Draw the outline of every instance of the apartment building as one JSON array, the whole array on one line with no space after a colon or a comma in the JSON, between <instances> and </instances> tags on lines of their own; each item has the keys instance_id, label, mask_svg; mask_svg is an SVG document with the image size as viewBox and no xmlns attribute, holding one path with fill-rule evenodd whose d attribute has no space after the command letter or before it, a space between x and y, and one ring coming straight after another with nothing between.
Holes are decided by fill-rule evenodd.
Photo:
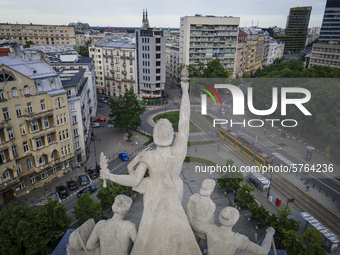
<instances>
[{"instance_id":1,"label":"apartment building","mask_svg":"<svg viewBox=\"0 0 340 255\"><path fill-rule=\"evenodd\" d=\"M141 29L136 31L136 43L137 67L138 65L137 74L137 91L143 101L153 101L160 102L162 98L162 92L164 88L166 76L166 39L161 28L151 28L150 29L146 11L145 17L143 14L143 24Z\"/></svg>"},{"instance_id":2,"label":"apartment building","mask_svg":"<svg viewBox=\"0 0 340 255\"><path fill-rule=\"evenodd\" d=\"M193 16L180 17L180 63L187 65L192 64L196 64L200 62L207 63L215 58L219 58L222 65L230 70L234 70L236 59L236 53L238 33L240 18L236 17L223 17L197 15Z\"/></svg>"},{"instance_id":3,"label":"apartment building","mask_svg":"<svg viewBox=\"0 0 340 255\"><path fill-rule=\"evenodd\" d=\"M10 52L9 56L0 57L0 103L2 111L0 118L0 172L1 176L0 185L0 205L10 200L44 184L57 176L69 170L74 165L74 151L71 130L71 124L66 91L63 87L58 74L47 64L36 55L26 55L22 53Z\"/></svg>"},{"instance_id":4,"label":"apartment building","mask_svg":"<svg viewBox=\"0 0 340 255\"><path fill-rule=\"evenodd\" d=\"M340 40L340 1L336 0L327 0L323 19L320 34L319 42L326 43L330 42L328 41L339 42Z\"/></svg>"},{"instance_id":5,"label":"apartment building","mask_svg":"<svg viewBox=\"0 0 340 255\"><path fill-rule=\"evenodd\" d=\"M265 65L273 64L276 59L281 58L282 58L284 51L284 47L285 43L283 41L275 40L274 38L270 38L269 43L268 53L267 60L264 64Z\"/></svg>"},{"instance_id":6,"label":"apartment building","mask_svg":"<svg viewBox=\"0 0 340 255\"><path fill-rule=\"evenodd\" d=\"M136 54L136 46L129 41L117 36L106 36L105 38L89 45L89 57L93 58L93 60L95 67L95 78L97 93L118 97L120 94L124 94L125 89L131 89L137 94L137 84L136 79L137 75L136 60L135 62Z\"/></svg>"},{"instance_id":7,"label":"apartment building","mask_svg":"<svg viewBox=\"0 0 340 255\"><path fill-rule=\"evenodd\" d=\"M236 57L235 70L235 77L242 77L242 76L244 72L246 63L247 47L247 33L244 32L240 29L239 28L238 40Z\"/></svg>"},{"instance_id":8,"label":"apartment building","mask_svg":"<svg viewBox=\"0 0 340 255\"><path fill-rule=\"evenodd\" d=\"M309 66L310 67L317 65L333 67L340 67L340 44L335 44L315 43L317 44L313 44Z\"/></svg>"},{"instance_id":9,"label":"apartment building","mask_svg":"<svg viewBox=\"0 0 340 255\"><path fill-rule=\"evenodd\" d=\"M255 58L255 70L262 68L262 63L264 48L264 44L265 36L263 31L257 31L258 37L256 49Z\"/></svg>"},{"instance_id":10,"label":"apartment building","mask_svg":"<svg viewBox=\"0 0 340 255\"><path fill-rule=\"evenodd\" d=\"M253 28L252 27L248 28L241 28L241 30L247 34L247 50L246 57L245 72L252 73L256 71L257 70L256 65L256 53L258 41L258 35L257 31Z\"/></svg>"},{"instance_id":11,"label":"apartment building","mask_svg":"<svg viewBox=\"0 0 340 255\"><path fill-rule=\"evenodd\" d=\"M178 77L179 57L179 45L177 44L171 43L167 43L166 46L166 77L169 79L177 79Z\"/></svg>"},{"instance_id":12,"label":"apartment building","mask_svg":"<svg viewBox=\"0 0 340 255\"><path fill-rule=\"evenodd\" d=\"M76 45L75 31L74 27L68 26L41 25L25 24L14 24L0 23L0 37L6 38L11 40L19 45L25 45L30 41L37 45L67 45L71 46Z\"/></svg>"}]
</instances>

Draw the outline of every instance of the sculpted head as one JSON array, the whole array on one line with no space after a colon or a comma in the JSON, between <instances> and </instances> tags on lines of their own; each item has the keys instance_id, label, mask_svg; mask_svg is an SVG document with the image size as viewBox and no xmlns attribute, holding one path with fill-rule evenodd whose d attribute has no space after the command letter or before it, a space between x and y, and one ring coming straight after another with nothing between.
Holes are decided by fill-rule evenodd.
<instances>
[{"instance_id":1,"label":"sculpted head","mask_svg":"<svg viewBox=\"0 0 340 255\"><path fill-rule=\"evenodd\" d=\"M132 204L132 200L131 198L124 195L119 195L117 196L116 196L114 204L112 206L112 210L115 214L119 214L124 215L128 212Z\"/></svg>"},{"instance_id":2,"label":"sculpted head","mask_svg":"<svg viewBox=\"0 0 340 255\"><path fill-rule=\"evenodd\" d=\"M231 227L235 225L239 218L239 211L236 209L232 207L226 207L222 209L219 215L219 220L222 225L229 227Z\"/></svg>"},{"instance_id":3,"label":"sculpted head","mask_svg":"<svg viewBox=\"0 0 340 255\"><path fill-rule=\"evenodd\" d=\"M153 131L153 137L154 141L157 146L169 146L172 144L174 132L173 129L171 122L167 119L159 119L156 124Z\"/></svg>"},{"instance_id":4,"label":"sculpted head","mask_svg":"<svg viewBox=\"0 0 340 255\"><path fill-rule=\"evenodd\" d=\"M211 179L207 179L203 181L202 184L200 191L200 194L203 196L210 196L213 191L215 187L215 181Z\"/></svg>"}]
</instances>

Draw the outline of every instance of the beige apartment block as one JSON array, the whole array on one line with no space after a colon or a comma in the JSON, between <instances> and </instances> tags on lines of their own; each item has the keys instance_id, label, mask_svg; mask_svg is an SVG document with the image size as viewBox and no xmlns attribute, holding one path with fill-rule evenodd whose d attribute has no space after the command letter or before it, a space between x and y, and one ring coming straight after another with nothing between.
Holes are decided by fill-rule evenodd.
<instances>
[{"instance_id":1,"label":"beige apartment block","mask_svg":"<svg viewBox=\"0 0 340 255\"><path fill-rule=\"evenodd\" d=\"M66 45L71 46L76 45L75 28L70 26L39 25L27 24L16 24L0 23L0 37L10 39L14 42L20 45L26 45L26 43L31 41L36 45Z\"/></svg>"},{"instance_id":2,"label":"beige apartment block","mask_svg":"<svg viewBox=\"0 0 340 255\"><path fill-rule=\"evenodd\" d=\"M222 65L230 70L234 70L235 67L238 33L240 18L238 17L224 17L195 15L195 16L180 17L180 38L179 61L185 65L203 63L207 63L215 58L219 58Z\"/></svg>"},{"instance_id":3,"label":"beige apartment block","mask_svg":"<svg viewBox=\"0 0 340 255\"><path fill-rule=\"evenodd\" d=\"M137 71L135 58L136 56L136 46L130 42L114 36L108 36L103 39L89 45L89 57L93 58L93 62L95 66L96 89L99 94L105 94L111 96L117 97L125 92L125 89L132 90L137 94L137 82L136 84Z\"/></svg>"},{"instance_id":4,"label":"beige apartment block","mask_svg":"<svg viewBox=\"0 0 340 255\"><path fill-rule=\"evenodd\" d=\"M58 74L48 65L36 56L28 55L15 56L15 52L11 52L10 56L0 57L0 104L1 108L0 121L0 204L6 203L15 197L27 193L31 190L38 187L71 169L74 163L74 150L68 106L67 93L63 88Z\"/></svg>"}]
</instances>

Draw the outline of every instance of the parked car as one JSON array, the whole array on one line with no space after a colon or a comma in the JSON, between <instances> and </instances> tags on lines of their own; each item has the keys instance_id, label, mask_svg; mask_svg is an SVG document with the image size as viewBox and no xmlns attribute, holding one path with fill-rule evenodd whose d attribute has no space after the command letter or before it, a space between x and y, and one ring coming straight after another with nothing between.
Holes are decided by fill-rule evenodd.
<instances>
[{"instance_id":1,"label":"parked car","mask_svg":"<svg viewBox=\"0 0 340 255\"><path fill-rule=\"evenodd\" d=\"M232 92L228 89L227 89L224 94L230 94Z\"/></svg>"},{"instance_id":2,"label":"parked car","mask_svg":"<svg viewBox=\"0 0 340 255\"><path fill-rule=\"evenodd\" d=\"M67 193L66 187L61 185L61 186L56 187L56 191L58 194L59 198L66 198L68 195L68 191Z\"/></svg>"},{"instance_id":3,"label":"parked car","mask_svg":"<svg viewBox=\"0 0 340 255\"><path fill-rule=\"evenodd\" d=\"M70 190L74 190L78 188L78 186L76 182L72 180L71 181L67 181L67 186L68 186Z\"/></svg>"},{"instance_id":4,"label":"parked car","mask_svg":"<svg viewBox=\"0 0 340 255\"><path fill-rule=\"evenodd\" d=\"M94 122L106 122L106 118L102 117L99 118L94 120Z\"/></svg>"},{"instance_id":5,"label":"parked car","mask_svg":"<svg viewBox=\"0 0 340 255\"><path fill-rule=\"evenodd\" d=\"M84 186L90 183L90 181L86 175L80 175L78 178L80 185Z\"/></svg>"},{"instance_id":6,"label":"parked car","mask_svg":"<svg viewBox=\"0 0 340 255\"><path fill-rule=\"evenodd\" d=\"M78 192L77 196L80 197L84 195L88 192L92 193L91 194L95 192L97 189L95 186L89 186L84 188Z\"/></svg>"},{"instance_id":7,"label":"parked car","mask_svg":"<svg viewBox=\"0 0 340 255\"><path fill-rule=\"evenodd\" d=\"M88 174L90 177L91 178L93 179L98 178L98 173L95 168L92 168L87 170Z\"/></svg>"},{"instance_id":8,"label":"parked car","mask_svg":"<svg viewBox=\"0 0 340 255\"><path fill-rule=\"evenodd\" d=\"M92 128L95 128L100 127L100 123L96 122L93 122L95 123L92 123Z\"/></svg>"},{"instance_id":9,"label":"parked car","mask_svg":"<svg viewBox=\"0 0 340 255\"><path fill-rule=\"evenodd\" d=\"M129 157L124 153L120 153L119 156L123 161L129 161Z\"/></svg>"},{"instance_id":10,"label":"parked car","mask_svg":"<svg viewBox=\"0 0 340 255\"><path fill-rule=\"evenodd\" d=\"M106 99L102 98L98 98L98 102L99 101L103 103L108 104L108 101Z\"/></svg>"}]
</instances>

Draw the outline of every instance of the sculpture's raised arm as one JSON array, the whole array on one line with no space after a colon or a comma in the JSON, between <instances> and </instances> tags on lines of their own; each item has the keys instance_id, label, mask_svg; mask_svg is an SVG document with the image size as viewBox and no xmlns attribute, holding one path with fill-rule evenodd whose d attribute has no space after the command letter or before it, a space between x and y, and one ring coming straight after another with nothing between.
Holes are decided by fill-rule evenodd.
<instances>
[{"instance_id":1,"label":"sculpture's raised arm","mask_svg":"<svg viewBox=\"0 0 340 255\"><path fill-rule=\"evenodd\" d=\"M174 156L178 157L178 161L183 161L185 157L186 154L180 149L185 147L186 149L189 136L190 113L190 103L188 91L189 85L188 81L189 79L189 73L186 67L184 68L183 68L181 73L182 79L181 85L182 87L182 96L180 112L178 127L178 134L175 141L173 146L172 147Z\"/></svg>"}]
</instances>

